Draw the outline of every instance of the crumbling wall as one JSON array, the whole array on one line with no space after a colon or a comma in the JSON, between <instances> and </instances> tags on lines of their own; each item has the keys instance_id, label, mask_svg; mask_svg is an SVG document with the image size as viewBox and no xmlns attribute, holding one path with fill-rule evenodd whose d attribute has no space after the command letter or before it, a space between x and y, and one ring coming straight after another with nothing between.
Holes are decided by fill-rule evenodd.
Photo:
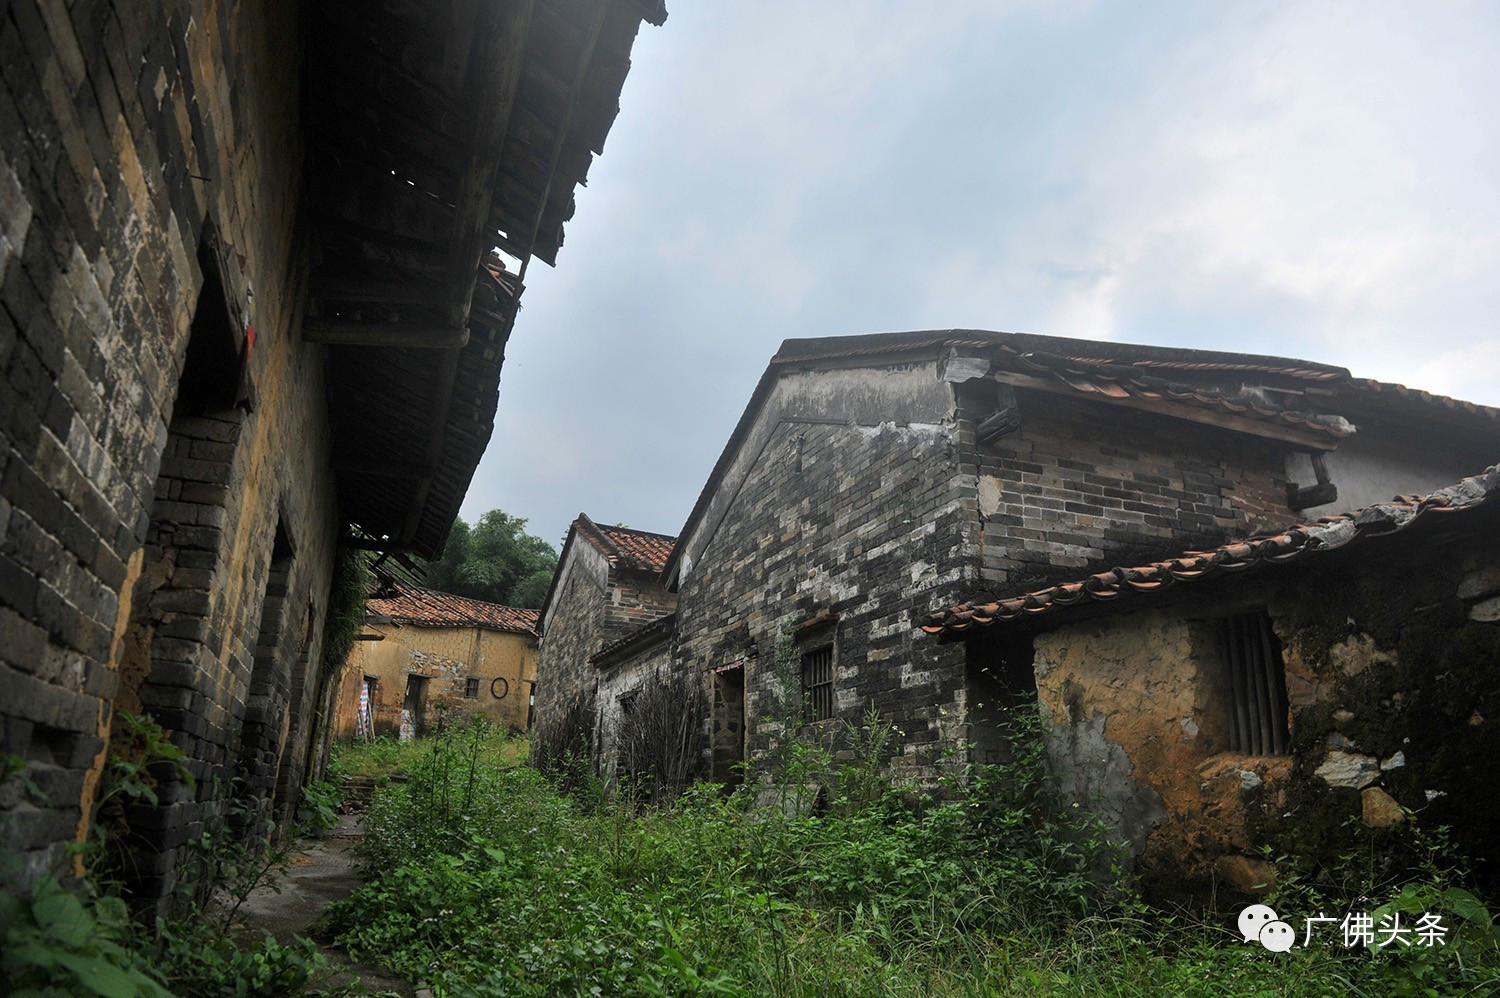
<instances>
[{"instance_id":1,"label":"crumbling wall","mask_svg":"<svg viewBox=\"0 0 1500 998\"><path fill-rule=\"evenodd\" d=\"M1281 849L1333 855L1348 840L1343 826L1358 817L1385 841L1399 843L1407 810L1427 829L1450 826L1457 848L1473 862L1473 871L1491 891L1500 889L1500 848L1493 830L1500 824L1500 806L1488 761L1500 754L1500 689L1494 678L1500 657L1500 517L1491 507L1467 516L1457 537L1414 537L1340 566L1320 565L1268 602L1279 633L1284 636L1296 763L1282 820L1268 820L1256 832Z\"/></svg>"},{"instance_id":2,"label":"crumbling wall","mask_svg":"<svg viewBox=\"0 0 1500 998\"><path fill-rule=\"evenodd\" d=\"M429 723L462 724L478 716L506 729L520 731L529 727L531 691L536 679L537 646L535 638L527 634L472 627L435 627L415 625L367 624L365 632L383 635L383 640L357 641L341 671L334 735L342 739L356 735L360 690L366 676L377 679L377 695L370 707L376 733L393 737L398 734L408 675L428 677L426 717ZM476 680L476 696L467 696L470 679Z\"/></svg>"},{"instance_id":3,"label":"crumbling wall","mask_svg":"<svg viewBox=\"0 0 1500 998\"><path fill-rule=\"evenodd\" d=\"M567 547L556 586L545 612L537 669L536 703L538 716L544 719L560 715L566 704L581 692L595 690L598 680L597 671L587 660L604 642L604 610L608 603L611 573L607 558L588 541L575 535L574 543Z\"/></svg>"},{"instance_id":4,"label":"crumbling wall","mask_svg":"<svg viewBox=\"0 0 1500 998\"><path fill-rule=\"evenodd\" d=\"M1139 872L1147 879L1187 877L1210 870L1222 857L1254 853L1248 825L1252 814L1262 815L1284 801L1284 786L1292 763L1289 757L1230 754L1228 708L1212 621L1152 609L1064 626L1035 638L1035 667L1039 699L1050 721L1049 752L1064 786L1080 804L1094 809L1122 842L1129 844Z\"/></svg>"},{"instance_id":5,"label":"crumbling wall","mask_svg":"<svg viewBox=\"0 0 1500 998\"><path fill-rule=\"evenodd\" d=\"M1486 761L1500 751L1500 697L1492 674L1500 655L1500 543L1494 513L1466 514L1464 540L1404 536L1348 557L1302 560L1275 575L1260 573L1247 583L1204 586L1188 604L1061 624L1035 638L1038 694L1052 721L1051 749L1061 775L1130 845L1146 878L1179 885L1219 878L1244 891L1270 881L1275 871L1258 857L1264 844L1275 852L1333 859L1350 847L1350 821L1362 825L1393 865L1414 860L1399 832L1412 812L1425 827L1449 826L1476 875L1492 887L1500 880L1500 859L1493 830L1500 815ZM1211 631L1216 617L1256 607L1265 607L1281 642L1289 706L1290 754L1257 756L1228 753L1222 669Z\"/></svg>"}]
</instances>

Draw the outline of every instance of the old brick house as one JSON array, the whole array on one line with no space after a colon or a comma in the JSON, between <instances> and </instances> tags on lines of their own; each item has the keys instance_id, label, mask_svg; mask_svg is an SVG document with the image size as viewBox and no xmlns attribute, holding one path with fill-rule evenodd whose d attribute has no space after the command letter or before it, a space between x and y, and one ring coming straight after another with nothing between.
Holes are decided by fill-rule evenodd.
<instances>
[{"instance_id":1,"label":"old brick house","mask_svg":"<svg viewBox=\"0 0 1500 998\"><path fill-rule=\"evenodd\" d=\"M676 597L659 578L676 539L620 526L600 525L581 512L570 526L554 577L540 612L542 638L538 662L537 715L544 722L580 709L593 719L589 722L600 737L612 738L622 695L666 661ZM600 696L600 684L609 673L603 668L626 650L636 667L611 674L631 676L629 687L610 687Z\"/></svg>"},{"instance_id":2,"label":"old brick house","mask_svg":"<svg viewBox=\"0 0 1500 998\"><path fill-rule=\"evenodd\" d=\"M1500 693L1494 677L1500 658L1500 465L1449 487L1139 566L1116 569L1013 597L937 610L923 628L943 640L964 641L971 657L990 658L994 647L1030 646L1038 695L1051 724L1051 754L1079 797L1095 807L1138 857L1145 875L1180 885L1216 875L1244 890L1273 879L1258 847L1305 855L1343 847L1342 826L1356 816L1375 828L1400 824L1414 810L1425 827L1449 826L1480 879L1500 888L1499 810L1487 761L1500 753Z\"/></svg>"},{"instance_id":3,"label":"old brick house","mask_svg":"<svg viewBox=\"0 0 1500 998\"><path fill-rule=\"evenodd\" d=\"M342 667L334 716L334 737L413 737L439 723L459 725L479 716L507 730L523 731L530 727L536 671L538 611L506 606L409 585L401 585L368 601L364 630Z\"/></svg>"},{"instance_id":4,"label":"old brick house","mask_svg":"<svg viewBox=\"0 0 1500 998\"><path fill-rule=\"evenodd\" d=\"M786 341L762 377L665 564L662 580L678 595L672 631L647 666L659 671L662 656L712 704L702 730L704 770L725 779L739 760L763 753L781 732L776 646L785 627L791 629L793 676L806 701L802 733L835 736L871 704L905 733L892 770L917 779L934 775L944 752L968 744L980 760L999 752L992 716L1014 695L1032 696L1031 648L1023 639L964 644L932 642L918 627L933 608L1022 593L1122 564L1146 563L1182 550L1285 527L1325 512L1439 487L1492 462L1500 440L1500 412L1354 377L1342 368L1279 358L959 330ZM627 639L590 674L578 655L568 660L589 687L623 689L635 665ZM541 682L552 683L544 638Z\"/></svg>"},{"instance_id":5,"label":"old brick house","mask_svg":"<svg viewBox=\"0 0 1500 998\"><path fill-rule=\"evenodd\" d=\"M22 856L28 876L60 868L67 845L88 832L115 709L152 714L187 753L196 783L163 782L159 806L131 809L136 856L124 872L142 898L167 896L176 878L178 848L226 812L230 794L262 815L285 816L314 757L312 719L333 688L319 666L338 546L429 556L439 553L492 427L500 366L529 260L554 261L577 186L610 127L640 20L662 21L660 4L635 0L475 2L54 3L20 0L0 10L0 714L0 749L24 760L35 794L11 780L0 792L0 844Z\"/></svg>"}]
</instances>

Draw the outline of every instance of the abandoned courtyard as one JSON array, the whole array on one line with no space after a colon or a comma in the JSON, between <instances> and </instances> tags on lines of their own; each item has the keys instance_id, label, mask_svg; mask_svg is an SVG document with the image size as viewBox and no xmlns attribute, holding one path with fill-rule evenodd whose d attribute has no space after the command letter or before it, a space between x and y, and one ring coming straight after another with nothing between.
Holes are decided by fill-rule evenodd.
<instances>
[{"instance_id":1,"label":"abandoned courtyard","mask_svg":"<svg viewBox=\"0 0 1500 998\"><path fill-rule=\"evenodd\" d=\"M0 994L505 996L1487 995L1500 993L1500 682L1500 118L1500 19L1488 4L1174 3L692 4L645 0L3 0L0 4Z\"/></svg>"}]
</instances>

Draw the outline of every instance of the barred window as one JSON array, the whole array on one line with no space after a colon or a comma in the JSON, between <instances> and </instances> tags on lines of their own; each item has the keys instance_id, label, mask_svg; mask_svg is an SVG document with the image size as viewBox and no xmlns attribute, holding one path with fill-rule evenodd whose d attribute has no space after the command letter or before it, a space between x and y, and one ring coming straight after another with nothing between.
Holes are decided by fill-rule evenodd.
<instances>
[{"instance_id":1,"label":"barred window","mask_svg":"<svg viewBox=\"0 0 1500 998\"><path fill-rule=\"evenodd\" d=\"M477 698L479 694L480 680L474 677L470 677L465 680L465 685L464 696L467 698Z\"/></svg>"},{"instance_id":2,"label":"barred window","mask_svg":"<svg viewBox=\"0 0 1500 998\"><path fill-rule=\"evenodd\" d=\"M1268 614L1261 610L1222 620L1219 625L1220 646L1227 680L1231 751L1251 755L1283 755L1289 751L1288 704L1281 647Z\"/></svg>"},{"instance_id":3,"label":"barred window","mask_svg":"<svg viewBox=\"0 0 1500 998\"><path fill-rule=\"evenodd\" d=\"M801 671L805 720L810 721L820 721L833 717L833 645L829 644L803 652L801 659Z\"/></svg>"}]
</instances>

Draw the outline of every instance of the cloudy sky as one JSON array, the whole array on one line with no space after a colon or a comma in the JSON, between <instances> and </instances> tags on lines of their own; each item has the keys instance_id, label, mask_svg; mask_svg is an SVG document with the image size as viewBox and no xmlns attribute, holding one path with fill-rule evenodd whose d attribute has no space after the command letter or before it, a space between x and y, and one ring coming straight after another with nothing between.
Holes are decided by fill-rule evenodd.
<instances>
[{"instance_id":1,"label":"cloudy sky","mask_svg":"<svg viewBox=\"0 0 1500 998\"><path fill-rule=\"evenodd\" d=\"M494 507L529 518L531 531L556 544L577 512L666 534L678 532L767 361L784 338L932 328L968 327L1285 355L1341 365L1358 374L1500 405L1500 3L1107 2L672 0L664 27L642 26L614 129L578 200L556 270L533 265L505 365L495 434L462 511L468 521Z\"/></svg>"}]
</instances>

